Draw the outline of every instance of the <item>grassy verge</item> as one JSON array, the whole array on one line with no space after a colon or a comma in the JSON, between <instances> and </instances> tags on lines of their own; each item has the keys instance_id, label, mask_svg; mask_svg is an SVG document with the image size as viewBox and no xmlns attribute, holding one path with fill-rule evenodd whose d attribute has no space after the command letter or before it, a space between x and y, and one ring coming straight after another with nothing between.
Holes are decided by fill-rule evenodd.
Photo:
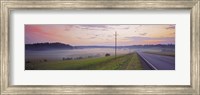
<instances>
[{"instance_id":1,"label":"grassy verge","mask_svg":"<svg viewBox=\"0 0 200 95\"><path fill-rule=\"evenodd\" d=\"M144 53L154 54L167 56L175 57L175 52L148 52L150 51Z\"/></svg>"},{"instance_id":2,"label":"grassy verge","mask_svg":"<svg viewBox=\"0 0 200 95\"><path fill-rule=\"evenodd\" d=\"M96 65L94 66L96 67L91 67L96 69L99 70L139 70L143 69L143 68L140 62L138 55L135 53L130 53L132 54L128 54L123 56L118 57L117 59L111 60L107 62Z\"/></svg>"},{"instance_id":3,"label":"grassy verge","mask_svg":"<svg viewBox=\"0 0 200 95\"><path fill-rule=\"evenodd\" d=\"M71 60L51 62L35 63L26 63L26 70L138 70L143 69L143 68L140 62L138 55L136 53L132 53L130 54L119 56L116 58L113 56L97 58L82 59L78 60Z\"/></svg>"}]
</instances>

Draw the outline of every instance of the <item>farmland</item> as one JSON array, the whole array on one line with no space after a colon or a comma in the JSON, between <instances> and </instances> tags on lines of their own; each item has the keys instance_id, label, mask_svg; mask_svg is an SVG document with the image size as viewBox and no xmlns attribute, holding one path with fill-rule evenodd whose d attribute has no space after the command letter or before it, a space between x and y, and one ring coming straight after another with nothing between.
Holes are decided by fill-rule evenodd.
<instances>
[{"instance_id":1,"label":"farmland","mask_svg":"<svg viewBox=\"0 0 200 95\"><path fill-rule=\"evenodd\" d=\"M115 59L115 56L100 57L96 58L89 58L74 60L65 60L53 61L41 62L33 63L35 62L26 63L25 65L25 69L28 70L142 70L143 68L141 64L140 60L137 54L138 53L133 52L128 54L117 56Z\"/></svg>"}]
</instances>

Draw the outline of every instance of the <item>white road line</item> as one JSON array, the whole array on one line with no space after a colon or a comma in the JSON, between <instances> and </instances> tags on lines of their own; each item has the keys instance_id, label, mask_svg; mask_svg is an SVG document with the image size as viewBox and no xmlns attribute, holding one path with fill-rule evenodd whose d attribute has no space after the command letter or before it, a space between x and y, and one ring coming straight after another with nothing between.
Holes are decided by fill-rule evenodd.
<instances>
[{"instance_id":1,"label":"white road line","mask_svg":"<svg viewBox=\"0 0 200 95\"><path fill-rule=\"evenodd\" d=\"M154 69L157 70L159 70L154 66L147 60L140 54L138 53L147 63L148 64Z\"/></svg>"}]
</instances>

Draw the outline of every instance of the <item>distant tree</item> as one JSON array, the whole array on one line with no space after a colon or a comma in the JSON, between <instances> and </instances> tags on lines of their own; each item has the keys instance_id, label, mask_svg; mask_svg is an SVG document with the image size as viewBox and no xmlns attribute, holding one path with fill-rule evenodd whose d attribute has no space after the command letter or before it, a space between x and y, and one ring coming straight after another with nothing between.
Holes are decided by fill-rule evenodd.
<instances>
[{"instance_id":1,"label":"distant tree","mask_svg":"<svg viewBox=\"0 0 200 95\"><path fill-rule=\"evenodd\" d=\"M47 50L62 49L73 49L74 47L68 44L58 43L59 42L53 43L45 42L47 43L41 43L27 44L25 45L25 49L28 50L37 50L35 51L40 50Z\"/></svg>"},{"instance_id":2,"label":"distant tree","mask_svg":"<svg viewBox=\"0 0 200 95\"><path fill-rule=\"evenodd\" d=\"M25 63L31 63L28 59Z\"/></svg>"},{"instance_id":3,"label":"distant tree","mask_svg":"<svg viewBox=\"0 0 200 95\"><path fill-rule=\"evenodd\" d=\"M44 58L44 62L47 62L46 58L45 60Z\"/></svg>"},{"instance_id":4,"label":"distant tree","mask_svg":"<svg viewBox=\"0 0 200 95\"><path fill-rule=\"evenodd\" d=\"M108 53L105 54L106 57L111 55Z\"/></svg>"}]
</instances>

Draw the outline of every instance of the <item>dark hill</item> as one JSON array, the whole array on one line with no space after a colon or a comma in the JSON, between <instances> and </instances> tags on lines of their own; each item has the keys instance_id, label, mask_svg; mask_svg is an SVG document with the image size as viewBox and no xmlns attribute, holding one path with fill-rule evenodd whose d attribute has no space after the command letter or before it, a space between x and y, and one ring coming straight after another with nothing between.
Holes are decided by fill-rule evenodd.
<instances>
[{"instance_id":1,"label":"dark hill","mask_svg":"<svg viewBox=\"0 0 200 95\"><path fill-rule=\"evenodd\" d=\"M39 43L29 44L25 44L25 50L33 50L37 51L42 50L54 50L59 49L57 50L64 49L73 49L74 47L68 44L58 43L59 42L55 43Z\"/></svg>"}]
</instances>

